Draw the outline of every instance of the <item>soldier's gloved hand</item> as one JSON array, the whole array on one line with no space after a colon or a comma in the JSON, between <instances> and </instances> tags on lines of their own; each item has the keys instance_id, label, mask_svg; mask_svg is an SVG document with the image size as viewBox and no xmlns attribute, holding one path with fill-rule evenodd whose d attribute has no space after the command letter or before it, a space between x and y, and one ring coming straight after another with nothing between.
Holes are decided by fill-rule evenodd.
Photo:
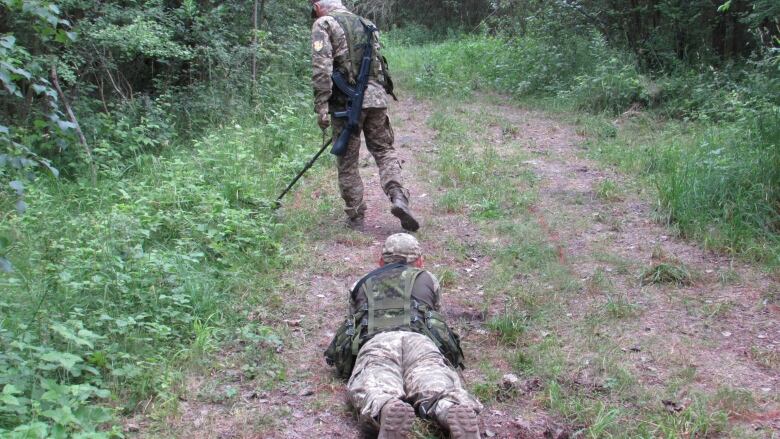
<instances>
[{"instance_id":1,"label":"soldier's gloved hand","mask_svg":"<svg viewBox=\"0 0 780 439\"><path fill-rule=\"evenodd\" d=\"M326 130L330 125L330 115L326 112L322 112L324 113L319 113L318 116L317 120L318 124L322 130Z\"/></svg>"}]
</instances>

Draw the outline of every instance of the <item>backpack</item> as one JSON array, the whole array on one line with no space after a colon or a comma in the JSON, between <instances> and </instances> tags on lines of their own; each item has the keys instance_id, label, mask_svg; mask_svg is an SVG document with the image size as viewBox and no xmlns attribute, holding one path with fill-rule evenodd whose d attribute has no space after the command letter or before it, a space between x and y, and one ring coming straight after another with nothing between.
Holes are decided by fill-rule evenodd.
<instances>
[{"instance_id":1,"label":"backpack","mask_svg":"<svg viewBox=\"0 0 780 439\"><path fill-rule=\"evenodd\" d=\"M343 378L349 378L361 346L378 333L397 330L417 332L430 338L453 367L463 368L463 355L458 335L450 329L442 315L430 306L415 299L412 295L412 288L416 279L424 271L404 264L391 264L369 273L356 284L352 291L353 304L358 295L365 299L364 305L348 316L339 328L325 354L327 364L336 367L337 374Z\"/></svg>"},{"instance_id":2,"label":"backpack","mask_svg":"<svg viewBox=\"0 0 780 439\"><path fill-rule=\"evenodd\" d=\"M348 47L350 64L348 72L342 72L345 78L355 80L360 67L362 56L361 46L366 39L362 18L348 11L335 11L328 14L335 19L344 31ZM382 85L388 95L392 96L396 101L397 99L394 93L394 84L388 69L387 59L377 50L368 78L374 79Z\"/></svg>"}]
</instances>

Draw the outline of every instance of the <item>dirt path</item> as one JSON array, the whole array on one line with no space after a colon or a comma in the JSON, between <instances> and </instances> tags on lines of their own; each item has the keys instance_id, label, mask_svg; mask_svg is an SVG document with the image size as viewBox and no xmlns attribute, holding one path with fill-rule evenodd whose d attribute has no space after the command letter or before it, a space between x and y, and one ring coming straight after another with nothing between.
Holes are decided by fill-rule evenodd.
<instances>
[{"instance_id":1,"label":"dirt path","mask_svg":"<svg viewBox=\"0 0 780 439\"><path fill-rule=\"evenodd\" d=\"M780 375L777 368L780 345L779 308L769 299L779 291L778 282L759 270L700 250L694 245L673 237L669 230L652 221L652 205L628 191L621 191L626 179L583 157L583 139L572 126L505 104L489 104L502 121L490 127L480 141L497 145L501 154L523 153L525 168L535 173L538 196L529 210L531 219L557 252L559 263L574 280L573 293L562 299L566 309L542 329L527 333L527 345L557 336L563 354L563 382L595 392L609 386L593 366L604 355L602 348L647 392L665 392L683 369L693 375L673 402L683 408L690 403L688 389L699 389L712 393L725 386L750 392L754 404L732 408L728 416L763 432L780 428L777 412ZM357 438L360 432L347 406L343 383L335 379L321 356L345 311L348 285L375 266L384 238L401 230L380 189L376 168L363 150L365 165L362 169L369 208L365 233L346 232L337 223L341 215L335 212L322 236L313 239L307 266L288 286L299 304L262 323L284 330L287 342L281 355L285 376L278 385L260 389L255 382L238 379L241 365L187 380L193 394L216 380L215 392L224 393L227 385L235 389L235 398L225 402L195 397L179 403L181 416L171 420L172 436L196 438ZM435 204L445 193L436 183L432 162L438 153L436 134L426 123L433 110L425 103L408 98L392 108L396 144L412 194L414 209L424 221L419 237L427 254L427 268L440 276L446 271L458 281L445 286L445 312L462 334L469 368L463 373L467 382L494 396L503 375L515 371L505 348L485 323L508 306L509 298L484 292L494 264L483 243L501 243L501 236L458 210L448 213ZM483 429L491 437L561 437L563 422L548 413L545 391L536 376L522 376L516 392L489 400L482 416ZM683 265L696 275L688 287L669 284L642 286L636 275L654 263L655 257ZM288 215L314 201L298 196ZM460 110L477 115L486 107L470 105ZM317 197L336 188L331 175L331 185L311 195ZM604 191L605 180L614 183L615 191ZM607 319L613 309L622 319ZM569 432L585 426L568 425ZM592 314L607 316L594 321Z\"/></svg>"}]
</instances>

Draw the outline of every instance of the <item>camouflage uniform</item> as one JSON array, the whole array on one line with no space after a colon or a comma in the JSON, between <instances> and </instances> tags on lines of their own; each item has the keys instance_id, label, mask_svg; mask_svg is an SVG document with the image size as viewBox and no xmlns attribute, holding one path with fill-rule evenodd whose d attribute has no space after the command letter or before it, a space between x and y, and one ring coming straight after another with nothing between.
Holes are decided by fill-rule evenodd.
<instances>
[{"instance_id":1,"label":"camouflage uniform","mask_svg":"<svg viewBox=\"0 0 780 439\"><path fill-rule=\"evenodd\" d=\"M366 207L363 198L363 185L358 169L360 142L360 131L364 133L367 148L374 158L378 166L382 188L389 198L393 189L400 189L407 198L409 192L403 188L401 177L401 166L393 147L394 135L387 112L387 95L382 84L373 76L369 81L365 93L359 131L351 137L346 155L337 158L339 188L346 205L345 211L350 218L362 217ZM353 84L357 76L352 65L347 38L344 30L333 15L349 13L343 6L333 10L327 15L316 20L312 29L312 53L314 101L315 112L320 115L342 110L344 108L333 108L333 85L331 77L335 68L346 72L349 79ZM347 122L343 119L334 119L332 126L334 139L338 137ZM373 66L374 71L381 73L381 63L374 61ZM379 41L375 38L375 53L379 54Z\"/></svg>"},{"instance_id":2,"label":"camouflage uniform","mask_svg":"<svg viewBox=\"0 0 780 439\"><path fill-rule=\"evenodd\" d=\"M380 413L387 402L396 399L406 401L413 405L421 415L433 418L441 424L445 422L449 409L455 405L467 407L477 413L481 411L482 405L464 389L460 376L445 358L431 339L424 335L409 331L397 330L378 333L360 348L348 385L348 391L351 402L359 413L362 421L377 427ZM403 233L390 236L385 243L382 257L385 264L415 262L421 255L419 244L413 236ZM434 274L424 271L416 278L413 287L413 297L438 311L440 307L441 291L439 283ZM350 312L354 312L363 305L360 301L350 300Z\"/></svg>"},{"instance_id":3,"label":"camouflage uniform","mask_svg":"<svg viewBox=\"0 0 780 439\"><path fill-rule=\"evenodd\" d=\"M418 333L402 331L379 333L361 347L352 375L348 383L349 398L363 421L378 427L377 421L381 410L390 399L397 398L412 403L419 411L443 424L447 418L448 410L455 404L466 406L477 412L481 411L482 405L465 390L458 374L446 361L434 343L427 337Z\"/></svg>"}]
</instances>

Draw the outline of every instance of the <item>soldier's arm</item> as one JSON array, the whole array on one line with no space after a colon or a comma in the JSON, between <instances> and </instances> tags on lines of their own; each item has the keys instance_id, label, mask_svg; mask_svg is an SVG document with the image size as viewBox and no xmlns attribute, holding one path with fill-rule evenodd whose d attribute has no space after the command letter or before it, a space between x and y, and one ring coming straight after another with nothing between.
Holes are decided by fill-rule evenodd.
<instances>
[{"instance_id":1,"label":"soldier's arm","mask_svg":"<svg viewBox=\"0 0 780 439\"><path fill-rule=\"evenodd\" d=\"M348 311L348 315L350 316L354 315L357 311L357 305L355 299L352 294L358 282L359 281L355 281L349 289L348 294L349 298Z\"/></svg>"},{"instance_id":2,"label":"soldier's arm","mask_svg":"<svg viewBox=\"0 0 780 439\"><path fill-rule=\"evenodd\" d=\"M330 37L330 24L326 16L315 21L312 30L312 65L313 69L312 80L314 95L314 108L316 113L320 114L328 112L328 102L332 93L333 53L333 49Z\"/></svg>"},{"instance_id":3,"label":"soldier's arm","mask_svg":"<svg viewBox=\"0 0 780 439\"><path fill-rule=\"evenodd\" d=\"M436 311L441 311L441 288L440 283L436 276L432 273L428 272L432 280L433 284L433 291L434 301L433 306Z\"/></svg>"}]
</instances>

